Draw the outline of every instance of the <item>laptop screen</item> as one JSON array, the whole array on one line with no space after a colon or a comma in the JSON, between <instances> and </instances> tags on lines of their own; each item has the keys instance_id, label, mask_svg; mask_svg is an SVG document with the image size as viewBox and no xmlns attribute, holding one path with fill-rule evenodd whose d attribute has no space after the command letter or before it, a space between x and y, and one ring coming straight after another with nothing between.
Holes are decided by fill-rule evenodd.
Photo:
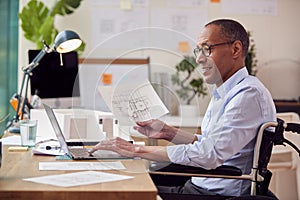
<instances>
[{"instance_id":1,"label":"laptop screen","mask_svg":"<svg viewBox=\"0 0 300 200\"><path fill-rule=\"evenodd\" d=\"M61 150L67 154L69 154L69 152L67 144L64 136L62 132L58 122L56 118L52 108L49 106L45 104L43 104L44 107L46 111L48 117L51 123L58 140L59 143L61 147Z\"/></svg>"}]
</instances>

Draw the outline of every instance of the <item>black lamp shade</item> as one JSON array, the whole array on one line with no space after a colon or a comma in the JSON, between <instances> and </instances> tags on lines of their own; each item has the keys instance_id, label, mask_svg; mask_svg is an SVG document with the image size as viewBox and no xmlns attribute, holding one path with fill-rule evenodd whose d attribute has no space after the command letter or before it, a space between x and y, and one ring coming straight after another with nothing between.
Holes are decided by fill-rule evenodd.
<instances>
[{"instance_id":1,"label":"black lamp shade","mask_svg":"<svg viewBox=\"0 0 300 200\"><path fill-rule=\"evenodd\" d=\"M82 41L79 36L78 34L73 31L69 30L66 30L61 32L56 36L55 41L55 50L60 53L66 53L72 51L76 49L81 45Z\"/></svg>"}]
</instances>

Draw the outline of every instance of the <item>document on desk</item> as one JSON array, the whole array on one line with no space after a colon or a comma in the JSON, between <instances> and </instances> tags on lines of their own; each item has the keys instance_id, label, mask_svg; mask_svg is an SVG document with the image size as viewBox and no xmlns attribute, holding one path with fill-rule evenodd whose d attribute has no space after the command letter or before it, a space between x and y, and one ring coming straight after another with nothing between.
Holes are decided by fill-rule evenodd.
<instances>
[{"instance_id":1,"label":"document on desk","mask_svg":"<svg viewBox=\"0 0 300 200\"><path fill-rule=\"evenodd\" d=\"M2 145L21 145L21 139L20 135L14 135L0 139L2 141Z\"/></svg>"},{"instance_id":2,"label":"document on desk","mask_svg":"<svg viewBox=\"0 0 300 200\"><path fill-rule=\"evenodd\" d=\"M124 165L119 161L114 161L116 162L40 162L39 165L39 170L85 170L124 170L126 169Z\"/></svg>"},{"instance_id":3,"label":"document on desk","mask_svg":"<svg viewBox=\"0 0 300 200\"><path fill-rule=\"evenodd\" d=\"M152 119L156 119L161 117L169 112L168 110L157 94L149 81L145 80L137 82L131 82L128 80L113 86L99 86L98 89L104 100L112 112L114 116L118 119L121 125L135 125L135 121L144 121Z\"/></svg>"},{"instance_id":4,"label":"document on desk","mask_svg":"<svg viewBox=\"0 0 300 200\"><path fill-rule=\"evenodd\" d=\"M85 171L81 172L71 173L65 174L53 175L38 177L28 178L22 179L25 181L29 181L37 183L46 184L63 187L69 187L101 183L108 182L125 180L135 178L131 176L121 175L119 175L110 173L91 171Z\"/></svg>"}]
</instances>

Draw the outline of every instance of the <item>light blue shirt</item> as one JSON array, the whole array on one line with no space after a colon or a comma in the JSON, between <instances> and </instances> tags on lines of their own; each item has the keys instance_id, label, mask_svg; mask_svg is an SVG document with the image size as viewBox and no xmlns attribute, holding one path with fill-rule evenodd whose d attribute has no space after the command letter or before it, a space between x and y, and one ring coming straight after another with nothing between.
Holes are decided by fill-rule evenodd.
<instances>
[{"instance_id":1,"label":"light blue shirt","mask_svg":"<svg viewBox=\"0 0 300 200\"><path fill-rule=\"evenodd\" d=\"M270 121L276 121L276 112L272 97L268 91L256 77L249 75L245 67L237 72L219 87L213 91L213 96L203 119L201 127L202 135L198 135L198 141L192 144L168 146L167 151L169 158L172 162L185 165L198 166L208 169L213 169L224 164L239 167L245 175L250 173L252 166L253 155L254 147L259 126L263 123ZM247 180L226 179L212 178L206 178L192 177L192 183L200 187L204 188L222 195L234 196L249 195L250 191L251 182Z\"/></svg>"}]
</instances>

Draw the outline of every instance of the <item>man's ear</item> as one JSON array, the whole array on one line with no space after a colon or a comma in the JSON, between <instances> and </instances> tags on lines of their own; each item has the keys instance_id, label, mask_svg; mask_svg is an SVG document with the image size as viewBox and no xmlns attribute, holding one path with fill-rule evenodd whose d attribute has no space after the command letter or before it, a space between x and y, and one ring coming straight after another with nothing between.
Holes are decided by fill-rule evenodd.
<instances>
[{"instance_id":1,"label":"man's ear","mask_svg":"<svg viewBox=\"0 0 300 200\"><path fill-rule=\"evenodd\" d=\"M237 58L241 56L242 54L242 42L238 40L237 40L232 44L232 48L233 58Z\"/></svg>"}]
</instances>

